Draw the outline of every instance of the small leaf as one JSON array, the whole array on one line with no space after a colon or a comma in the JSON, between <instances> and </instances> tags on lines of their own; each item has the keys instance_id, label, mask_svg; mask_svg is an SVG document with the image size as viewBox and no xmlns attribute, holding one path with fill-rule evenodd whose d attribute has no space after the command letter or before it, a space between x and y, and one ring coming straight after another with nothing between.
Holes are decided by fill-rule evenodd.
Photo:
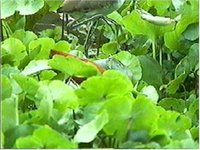
<instances>
[{"instance_id":1,"label":"small leaf","mask_svg":"<svg viewBox=\"0 0 200 150\"><path fill-rule=\"evenodd\" d=\"M102 46L102 50L105 54L109 55L114 54L118 51L118 43L114 41L115 42L110 42L105 44Z\"/></svg>"},{"instance_id":2,"label":"small leaf","mask_svg":"<svg viewBox=\"0 0 200 150\"><path fill-rule=\"evenodd\" d=\"M64 41L59 41L59 42L55 44L54 49L55 50L67 52L71 51L70 50L71 46L68 42Z\"/></svg>"},{"instance_id":3,"label":"small leaf","mask_svg":"<svg viewBox=\"0 0 200 150\"><path fill-rule=\"evenodd\" d=\"M142 88L141 93L145 95L151 100L155 103L157 103L157 102L159 98L159 96L156 90L153 86L149 85L150 86L146 86Z\"/></svg>"}]
</instances>

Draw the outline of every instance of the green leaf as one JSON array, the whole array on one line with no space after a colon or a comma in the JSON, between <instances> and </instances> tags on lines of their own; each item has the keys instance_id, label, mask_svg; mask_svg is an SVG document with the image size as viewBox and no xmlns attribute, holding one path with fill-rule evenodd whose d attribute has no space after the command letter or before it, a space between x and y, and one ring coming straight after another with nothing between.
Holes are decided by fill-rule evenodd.
<instances>
[{"instance_id":1,"label":"green leaf","mask_svg":"<svg viewBox=\"0 0 200 150\"><path fill-rule=\"evenodd\" d=\"M164 37L165 45L172 51L184 50L184 45L185 44L181 43L180 38L183 33L190 24L198 23L198 9L195 8L198 6L198 1L194 0L193 0L189 2L192 4L187 6L189 7L187 8L185 8L184 13L181 20L177 23L175 30L170 32L165 33Z\"/></svg>"},{"instance_id":2,"label":"green leaf","mask_svg":"<svg viewBox=\"0 0 200 150\"><path fill-rule=\"evenodd\" d=\"M81 88L77 90L76 89L76 93L79 98L79 101L81 105L84 105L92 103L104 101L113 97L118 96L122 96L128 94L132 91L133 87L131 82L127 77L122 74L118 72L113 70L110 70L103 73L103 76L98 76L92 77L83 82L82 81ZM98 90L98 91L96 90L97 88Z\"/></svg>"},{"instance_id":3,"label":"green leaf","mask_svg":"<svg viewBox=\"0 0 200 150\"><path fill-rule=\"evenodd\" d=\"M136 56L130 54L130 53L123 51L121 52L117 53L119 54L113 55L113 58L115 59L110 59L110 61L108 63L109 68L117 70L129 77L132 81L136 82L140 80L142 76L142 70L139 60Z\"/></svg>"},{"instance_id":4,"label":"green leaf","mask_svg":"<svg viewBox=\"0 0 200 150\"><path fill-rule=\"evenodd\" d=\"M74 143L70 141L58 132L50 128L49 126L45 125L35 130L32 136L30 136L19 138L16 141L16 148L77 148L77 145Z\"/></svg>"},{"instance_id":5,"label":"green leaf","mask_svg":"<svg viewBox=\"0 0 200 150\"><path fill-rule=\"evenodd\" d=\"M34 33L30 31L18 30L17 30L10 36L17 39L18 39L28 48L29 43L34 40L37 39L37 35Z\"/></svg>"},{"instance_id":6,"label":"green leaf","mask_svg":"<svg viewBox=\"0 0 200 150\"><path fill-rule=\"evenodd\" d=\"M153 86L149 85L150 86L146 86L142 88L141 93L145 95L151 100L155 103L157 103L157 102L159 98L159 96L156 90Z\"/></svg>"},{"instance_id":7,"label":"green leaf","mask_svg":"<svg viewBox=\"0 0 200 150\"><path fill-rule=\"evenodd\" d=\"M18 125L19 124L18 111L18 97L14 95L12 97L5 99L3 100L5 101L1 101L2 113L2 131L4 132Z\"/></svg>"},{"instance_id":8,"label":"green leaf","mask_svg":"<svg viewBox=\"0 0 200 150\"><path fill-rule=\"evenodd\" d=\"M189 50L188 55L185 56L178 64L175 69L175 77L178 77L180 75L184 72L187 74L189 74L195 67L198 63L199 49L199 44L196 43L192 45Z\"/></svg>"},{"instance_id":9,"label":"green leaf","mask_svg":"<svg viewBox=\"0 0 200 150\"><path fill-rule=\"evenodd\" d=\"M54 49L55 50L61 51L68 52L70 51L71 45L66 41L59 41L59 42L55 44Z\"/></svg>"},{"instance_id":10,"label":"green leaf","mask_svg":"<svg viewBox=\"0 0 200 150\"><path fill-rule=\"evenodd\" d=\"M39 83L38 82L35 78L23 76L24 75L13 75L13 77L18 84L24 92L27 92L25 93L32 95L30 96L35 96L36 93L39 87Z\"/></svg>"},{"instance_id":11,"label":"green leaf","mask_svg":"<svg viewBox=\"0 0 200 150\"><path fill-rule=\"evenodd\" d=\"M118 50L118 43L115 41L111 42L110 42L103 45L102 48L103 53L108 54L106 55L111 55L116 53Z\"/></svg>"},{"instance_id":12,"label":"green leaf","mask_svg":"<svg viewBox=\"0 0 200 150\"><path fill-rule=\"evenodd\" d=\"M132 110L132 130L135 131L143 131L143 130L148 132L149 135L155 128L156 130L156 124L159 117L159 114L157 110L156 106L151 100L144 96L139 95L133 103ZM148 135L147 136L148 138Z\"/></svg>"},{"instance_id":13,"label":"green leaf","mask_svg":"<svg viewBox=\"0 0 200 150\"><path fill-rule=\"evenodd\" d=\"M26 76L29 75L35 74L39 72L44 70L51 69L50 65L49 67L48 64L49 60L32 60L24 69L21 73Z\"/></svg>"},{"instance_id":14,"label":"green leaf","mask_svg":"<svg viewBox=\"0 0 200 150\"><path fill-rule=\"evenodd\" d=\"M139 58L142 69L142 80L153 86L158 89L163 83L162 80L162 69L160 65L159 65L157 61L156 62L153 58L146 56L140 56L137 58Z\"/></svg>"},{"instance_id":15,"label":"green leaf","mask_svg":"<svg viewBox=\"0 0 200 150\"><path fill-rule=\"evenodd\" d=\"M123 18L123 22L126 29L133 35L145 35L151 39L151 40L155 40L156 39L160 36L161 36L166 32L168 32L172 30L173 28L173 23L172 25L162 26L153 24L146 21L142 19L140 14L136 11L132 11L131 14L128 15Z\"/></svg>"},{"instance_id":16,"label":"green leaf","mask_svg":"<svg viewBox=\"0 0 200 150\"><path fill-rule=\"evenodd\" d=\"M12 89L11 82L8 77L7 77L3 75L2 77L1 75L1 80L2 82L1 87L3 87L1 93L2 100L6 99L4 98L9 98L10 97L12 93Z\"/></svg>"},{"instance_id":17,"label":"green leaf","mask_svg":"<svg viewBox=\"0 0 200 150\"><path fill-rule=\"evenodd\" d=\"M103 129L106 134L115 136L116 138L120 140L124 139L128 131L127 130L129 122L129 120L131 116L132 106L133 100L132 96L127 95L125 96L116 96L112 98L107 99L99 111L103 111L106 110L108 114L109 118L109 122L107 123Z\"/></svg>"},{"instance_id":18,"label":"green leaf","mask_svg":"<svg viewBox=\"0 0 200 150\"><path fill-rule=\"evenodd\" d=\"M0 147L1 149L4 148L4 145L5 141L4 143L5 139L4 135L1 130L1 140Z\"/></svg>"},{"instance_id":19,"label":"green leaf","mask_svg":"<svg viewBox=\"0 0 200 150\"><path fill-rule=\"evenodd\" d=\"M164 148L168 148L172 149L171 148L175 149L179 148L178 149L182 148L180 149L198 149L199 145L198 147L198 143L194 142L192 139L188 138L189 139L178 140L174 140L169 143L169 144L164 147Z\"/></svg>"},{"instance_id":20,"label":"green leaf","mask_svg":"<svg viewBox=\"0 0 200 150\"><path fill-rule=\"evenodd\" d=\"M50 80L56 76L58 74L51 70L45 70L43 71L39 74L40 81L41 80Z\"/></svg>"},{"instance_id":21,"label":"green leaf","mask_svg":"<svg viewBox=\"0 0 200 150\"><path fill-rule=\"evenodd\" d=\"M65 1L63 0L45 0L45 3L47 3L49 7L49 11L56 11L59 7L60 9L61 4Z\"/></svg>"},{"instance_id":22,"label":"green leaf","mask_svg":"<svg viewBox=\"0 0 200 150\"><path fill-rule=\"evenodd\" d=\"M70 57L58 56L54 56L52 60L49 61L49 67L50 65L53 69L58 70L64 73L69 75L74 76L89 77L97 74L97 72L96 68L92 64L79 60L75 58Z\"/></svg>"},{"instance_id":23,"label":"green leaf","mask_svg":"<svg viewBox=\"0 0 200 150\"><path fill-rule=\"evenodd\" d=\"M2 0L1 7L2 5L1 9L2 7L1 12L1 19L4 19L14 14L17 7L17 1L15 0Z\"/></svg>"},{"instance_id":24,"label":"green leaf","mask_svg":"<svg viewBox=\"0 0 200 150\"><path fill-rule=\"evenodd\" d=\"M29 49L30 53L32 51L39 46L41 46L40 51L35 57L35 59L48 59L50 54L50 50L54 48L55 43L53 39L49 38L39 38L39 39L32 41L29 43Z\"/></svg>"},{"instance_id":25,"label":"green leaf","mask_svg":"<svg viewBox=\"0 0 200 150\"><path fill-rule=\"evenodd\" d=\"M60 111L66 111L67 108L76 109L78 106L78 100L73 89L64 83L63 82L54 80L55 81L50 82L49 87L52 97L54 101L54 108L58 109Z\"/></svg>"},{"instance_id":26,"label":"green leaf","mask_svg":"<svg viewBox=\"0 0 200 150\"><path fill-rule=\"evenodd\" d=\"M98 115L95 116L94 120L93 120L90 122L86 124L81 127L80 128L77 132L74 138L75 141L82 143L88 143L94 140L99 131L102 130L102 129L108 121L108 116L107 111L104 110L103 112Z\"/></svg>"},{"instance_id":27,"label":"green leaf","mask_svg":"<svg viewBox=\"0 0 200 150\"><path fill-rule=\"evenodd\" d=\"M46 123L52 115L53 109L53 98L51 94L51 92L48 86L47 85L43 85L39 87L37 93L35 95L36 99L39 101L37 113L37 116L33 116L36 117L32 120L35 121L34 119L36 119L36 123L38 121L44 123Z\"/></svg>"},{"instance_id":28,"label":"green leaf","mask_svg":"<svg viewBox=\"0 0 200 150\"><path fill-rule=\"evenodd\" d=\"M158 105L161 106L167 110L171 110L176 111L180 113L184 113L186 106L186 105L185 101L181 99L171 98L166 98L162 99L161 101L159 101Z\"/></svg>"},{"instance_id":29,"label":"green leaf","mask_svg":"<svg viewBox=\"0 0 200 150\"><path fill-rule=\"evenodd\" d=\"M112 12L111 14L107 15L108 17L115 21L119 24L122 25L123 23L123 19L121 15L119 15L121 14L116 11Z\"/></svg>"},{"instance_id":30,"label":"green leaf","mask_svg":"<svg viewBox=\"0 0 200 150\"><path fill-rule=\"evenodd\" d=\"M6 131L5 134L5 148L13 148L16 140L17 138L26 136L31 135L32 135L33 131L39 127L36 125L29 125L25 124L21 124L17 126L15 126L15 127L11 129Z\"/></svg>"},{"instance_id":31,"label":"green leaf","mask_svg":"<svg viewBox=\"0 0 200 150\"><path fill-rule=\"evenodd\" d=\"M173 80L170 81L167 85L167 89L166 90L168 94L175 94L176 92L179 88L182 83L183 83L187 76L187 75L185 72L183 73Z\"/></svg>"},{"instance_id":32,"label":"green leaf","mask_svg":"<svg viewBox=\"0 0 200 150\"><path fill-rule=\"evenodd\" d=\"M157 14L160 15L164 15L169 7L170 7L171 3L171 0L166 0L162 1L162 0L161 1L155 0L147 0L147 4L150 8L153 7L157 10Z\"/></svg>"},{"instance_id":33,"label":"green leaf","mask_svg":"<svg viewBox=\"0 0 200 150\"><path fill-rule=\"evenodd\" d=\"M16 1L17 3L17 9L20 13L20 15L30 15L35 13L41 9L44 5L44 0L33 0L35 1L31 0L19 0L21 1Z\"/></svg>"},{"instance_id":34,"label":"green leaf","mask_svg":"<svg viewBox=\"0 0 200 150\"><path fill-rule=\"evenodd\" d=\"M190 24L187 28L183 33L183 36L188 40L193 41L199 38L199 33L198 35L199 28L198 23L193 23L195 24Z\"/></svg>"},{"instance_id":35,"label":"green leaf","mask_svg":"<svg viewBox=\"0 0 200 150\"><path fill-rule=\"evenodd\" d=\"M31 136L25 136L27 137L22 137L16 140L16 148L22 148L20 149L25 148L43 148L43 145L36 139Z\"/></svg>"},{"instance_id":36,"label":"green leaf","mask_svg":"<svg viewBox=\"0 0 200 150\"><path fill-rule=\"evenodd\" d=\"M17 20L17 21L14 28L16 30L25 29L26 23L26 17L25 16L21 16L21 18Z\"/></svg>"},{"instance_id":37,"label":"green leaf","mask_svg":"<svg viewBox=\"0 0 200 150\"><path fill-rule=\"evenodd\" d=\"M62 29L61 27L57 26L53 29L46 29L41 31L39 37L41 38L44 37L42 38L47 37L54 39L56 41L60 40L61 39ZM52 18L52 19L55 23L55 19L53 20L53 18L57 17L55 16L52 15L52 16L47 17L50 18L48 17ZM45 21L44 19L44 25L46 23L46 19ZM38 27L39 28L43 27L42 26L42 25ZM52 21L47 20L48 21L50 22L49 25Z\"/></svg>"},{"instance_id":38,"label":"green leaf","mask_svg":"<svg viewBox=\"0 0 200 150\"><path fill-rule=\"evenodd\" d=\"M8 63L12 65L18 66L20 63L23 58L24 60L24 58L27 54L25 45L19 40L15 38L11 38L4 40L1 47L2 51L2 60L3 60L2 62L3 64Z\"/></svg>"},{"instance_id":39,"label":"green leaf","mask_svg":"<svg viewBox=\"0 0 200 150\"><path fill-rule=\"evenodd\" d=\"M183 139L188 138L188 133L187 135L186 130L191 128L191 121L187 116L177 113L179 112L171 111L165 111L164 109L160 108L159 111L159 115L160 113L159 119L157 123L157 129L161 130L165 130L169 138L174 140L178 139L179 140Z\"/></svg>"}]
</instances>

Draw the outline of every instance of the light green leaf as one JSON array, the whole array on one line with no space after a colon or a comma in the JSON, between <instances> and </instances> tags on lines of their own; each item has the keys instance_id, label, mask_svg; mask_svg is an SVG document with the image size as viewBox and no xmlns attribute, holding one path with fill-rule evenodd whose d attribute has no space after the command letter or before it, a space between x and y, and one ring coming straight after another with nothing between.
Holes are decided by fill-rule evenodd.
<instances>
[{"instance_id":1,"label":"light green leaf","mask_svg":"<svg viewBox=\"0 0 200 150\"><path fill-rule=\"evenodd\" d=\"M1 5L1 9L2 7L1 12L1 19L4 19L14 14L17 7L17 1L15 0L2 0Z\"/></svg>"},{"instance_id":2,"label":"light green leaf","mask_svg":"<svg viewBox=\"0 0 200 150\"><path fill-rule=\"evenodd\" d=\"M30 96L35 96L36 93L39 87L39 83L38 82L35 78L23 76L24 75L13 75L14 80L15 80L24 92L27 92L25 93L32 95Z\"/></svg>"},{"instance_id":3,"label":"light green leaf","mask_svg":"<svg viewBox=\"0 0 200 150\"><path fill-rule=\"evenodd\" d=\"M49 60L32 60L24 69L21 73L26 76L29 75L35 74L39 72L44 70L51 69L50 65L49 67L48 64Z\"/></svg>"},{"instance_id":4,"label":"light green leaf","mask_svg":"<svg viewBox=\"0 0 200 150\"><path fill-rule=\"evenodd\" d=\"M41 9L44 5L44 0L20 0L16 1L17 3L17 9L20 13L20 15L30 15L35 13Z\"/></svg>"},{"instance_id":5,"label":"light green leaf","mask_svg":"<svg viewBox=\"0 0 200 150\"><path fill-rule=\"evenodd\" d=\"M142 76L142 70L139 60L136 56L130 54L130 53L123 51L115 55L113 55L114 59L114 61L112 58L108 63L109 68L118 70L119 71L130 78L132 81L136 82L140 80ZM117 60L119 61L115 62L115 58Z\"/></svg>"},{"instance_id":6,"label":"light green leaf","mask_svg":"<svg viewBox=\"0 0 200 150\"><path fill-rule=\"evenodd\" d=\"M115 41L111 41L113 42L105 43L102 47L103 54L104 53L108 55L111 55L116 53L118 50L118 43Z\"/></svg>"},{"instance_id":7,"label":"light green leaf","mask_svg":"<svg viewBox=\"0 0 200 150\"><path fill-rule=\"evenodd\" d=\"M35 95L36 99L38 99L39 103L37 107L38 107L37 114L37 116L35 116L36 120L39 119L39 121L46 122L47 122L50 117L51 117L53 109L53 98L51 94L51 92L48 86L47 85L43 85L39 87L37 93Z\"/></svg>"},{"instance_id":8,"label":"light green leaf","mask_svg":"<svg viewBox=\"0 0 200 150\"><path fill-rule=\"evenodd\" d=\"M4 143L5 139L4 135L1 130L1 140L0 147L1 149L4 148L4 145L5 141Z\"/></svg>"},{"instance_id":9,"label":"light green leaf","mask_svg":"<svg viewBox=\"0 0 200 150\"><path fill-rule=\"evenodd\" d=\"M80 104L84 105L97 102L101 102L111 98L114 97L122 96L130 93L133 89L133 87L131 81L124 75L118 72L113 70L110 70L103 73L103 76L98 76L92 77L88 79L81 84L81 88L76 91L76 93L79 98L79 100ZM96 90L97 88L98 90L98 91Z\"/></svg>"},{"instance_id":10,"label":"light green leaf","mask_svg":"<svg viewBox=\"0 0 200 150\"><path fill-rule=\"evenodd\" d=\"M8 63L12 65L18 66L23 58L27 55L26 48L24 44L19 40L15 38L11 38L4 40L1 47L2 51L2 60L3 60L2 62L3 64Z\"/></svg>"},{"instance_id":11,"label":"light green leaf","mask_svg":"<svg viewBox=\"0 0 200 150\"><path fill-rule=\"evenodd\" d=\"M5 99L3 100L5 101L1 101L2 113L2 131L4 132L18 125L19 125L18 107L18 97L14 95L12 97Z\"/></svg>"},{"instance_id":12,"label":"light green leaf","mask_svg":"<svg viewBox=\"0 0 200 150\"><path fill-rule=\"evenodd\" d=\"M171 25L162 26L160 25L156 25L148 22L142 19L140 14L136 11L132 11L131 14L128 15L123 18L123 22L126 29L133 35L144 35L148 37L152 40L154 40L161 36L166 32L171 31L173 28L173 24Z\"/></svg>"},{"instance_id":13,"label":"light green leaf","mask_svg":"<svg viewBox=\"0 0 200 150\"><path fill-rule=\"evenodd\" d=\"M106 110L108 114L109 118L109 122L107 123L103 129L106 134L109 135L113 135L115 132L115 137L120 140L124 139L128 131L127 130L130 117L131 119L132 104L134 99L129 95L125 95L127 96L116 96L107 100L102 106L100 110L101 111L102 111Z\"/></svg>"},{"instance_id":14,"label":"light green leaf","mask_svg":"<svg viewBox=\"0 0 200 150\"><path fill-rule=\"evenodd\" d=\"M132 110L132 130L137 131L146 131L148 135L147 136L156 128L157 121L159 117L159 114L157 110L156 106L151 100L144 96L140 95L139 95L133 103Z\"/></svg>"},{"instance_id":15,"label":"light green leaf","mask_svg":"<svg viewBox=\"0 0 200 150\"><path fill-rule=\"evenodd\" d=\"M48 59L50 54L50 50L54 48L55 43L53 39L49 38L39 38L39 39L32 41L29 43L29 49L30 53L32 51L39 46L41 46L40 51L35 57L35 59Z\"/></svg>"},{"instance_id":16,"label":"light green leaf","mask_svg":"<svg viewBox=\"0 0 200 150\"><path fill-rule=\"evenodd\" d=\"M11 37L16 38L20 40L21 40L22 43L28 48L29 43L34 40L37 39L37 35L34 33L30 31L20 30L16 30L11 36Z\"/></svg>"},{"instance_id":17,"label":"light green leaf","mask_svg":"<svg viewBox=\"0 0 200 150\"><path fill-rule=\"evenodd\" d=\"M71 149L73 148L77 148L77 145L74 143L70 141L61 134L58 132L49 127L50 126L45 125L35 130L32 136L22 137L17 139L16 142L16 147L19 148L52 148L50 149L57 148L67 148Z\"/></svg>"},{"instance_id":18,"label":"light green leaf","mask_svg":"<svg viewBox=\"0 0 200 150\"><path fill-rule=\"evenodd\" d=\"M18 140L18 138L30 135L32 135L33 131L39 127L38 125L32 125L22 124L18 124L20 125L16 126L13 128L5 132L5 148L14 148L14 145L17 138ZM20 120L20 115L19 118Z\"/></svg>"},{"instance_id":19,"label":"light green leaf","mask_svg":"<svg viewBox=\"0 0 200 150\"><path fill-rule=\"evenodd\" d=\"M39 75L40 80L50 80L57 75L57 73L51 70L46 70L42 71Z\"/></svg>"},{"instance_id":20,"label":"light green leaf","mask_svg":"<svg viewBox=\"0 0 200 150\"><path fill-rule=\"evenodd\" d=\"M88 143L95 139L95 138L98 133L104 126L108 121L108 116L107 111L104 110L103 112L98 115L96 115L96 117L90 122L82 126L77 132L74 138L75 141L82 143Z\"/></svg>"},{"instance_id":21,"label":"light green leaf","mask_svg":"<svg viewBox=\"0 0 200 150\"><path fill-rule=\"evenodd\" d=\"M49 87L52 97L54 101L54 108L55 108L62 112L62 111L66 111L68 109L66 108L76 109L78 106L78 100L76 95L75 94L74 90L63 82L55 80L51 82L50 81Z\"/></svg>"},{"instance_id":22,"label":"light green leaf","mask_svg":"<svg viewBox=\"0 0 200 150\"><path fill-rule=\"evenodd\" d=\"M66 41L59 41L59 42L55 44L54 49L55 50L61 51L68 52L70 51L71 45Z\"/></svg>"},{"instance_id":23,"label":"light green leaf","mask_svg":"<svg viewBox=\"0 0 200 150\"><path fill-rule=\"evenodd\" d=\"M7 77L3 75L2 77L1 75L1 80L2 82L1 87L3 87L1 92L2 100L6 99L4 98L9 98L10 97L12 93L12 89L11 82L8 77Z\"/></svg>"},{"instance_id":24,"label":"light green leaf","mask_svg":"<svg viewBox=\"0 0 200 150\"><path fill-rule=\"evenodd\" d=\"M159 96L156 90L153 86L149 85L150 86L146 86L142 88L141 93L145 95L151 100L155 103L157 103L157 102L159 98Z\"/></svg>"},{"instance_id":25,"label":"light green leaf","mask_svg":"<svg viewBox=\"0 0 200 150\"><path fill-rule=\"evenodd\" d=\"M191 121L187 116L177 113L179 112L171 111L166 111L162 108L159 108L159 112L160 116L158 121L157 124L157 129L161 130L165 130L169 138L174 140L179 139L184 139L189 137L187 133L186 134L186 130L191 128Z\"/></svg>"},{"instance_id":26,"label":"light green leaf","mask_svg":"<svg viewBox=\"0 0 200 150\"><path fill-rule=\"evenodd\" d=\"M60 56L56 55L58 56L54 56L52 60L49 61L49 67L50 65L53 69L58 70L64 73L73 76L71 75L85 77L89 77L97 74L97 70L96 69L93 65L77 59L76 58Z\"/></svg>"}]
</instances>

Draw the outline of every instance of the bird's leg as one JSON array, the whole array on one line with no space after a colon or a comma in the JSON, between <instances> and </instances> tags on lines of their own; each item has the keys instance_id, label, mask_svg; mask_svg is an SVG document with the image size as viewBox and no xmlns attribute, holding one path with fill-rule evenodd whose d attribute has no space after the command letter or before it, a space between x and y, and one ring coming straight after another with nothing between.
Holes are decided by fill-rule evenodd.
<instances>
[{"instance_id":1,"label":"bird's leg","mask_svg":"<svg viewBox=\"0 0 200 150\"><path fill-rule=\"evenodd\" d=\"M70 23L69 22L69 16L70 15L66 14L65 15L66 24ZM66 30L67 32L67 36L69 34L69 30L68 25Z\"/></svg>"},{"instance_id":2,"label":"bird's leg","mask_svg":"<svg viewBox=\"0 0 200 150\"><path fill-rule=\"evenodd\" d=\"M63 41L64 37L65 24L64 16L65 16L63 12L62 14L62 34L61 38Z\"/></svg>"},{"instance_id":3,"label":"bird's leg","mask_svg":"<svg viewBox=\"0 0 200 150\"><path fill-rule=\"evenodd\" d=\"M63 20L62 18L62 38L61 36L62 40L64 40L65 24L68 24L69 20L68 18L68 14L63 13L62 16ZM66 32L67 30L67 36L69 33L69 29L67 26Z\"/></svg>"},{"instance_id":4,"label":"bird's leg","mask_svg":"<svg viewBox=\"0 0 200 150\"><path fill-rule=\"evenodd\" d=\"M101 14L100 15L96 15L90 18L79 23L74 25L75 26L71 26L71 29L73 29L77 28L82 25L85 24L94 20L98 20L98 19L103 17Z\"/></svg>"},{"instance_id":5,"label":"bird's leg","mask_svg":"<svg viewBox=\"0 0 200 150\"><path fill-rule=\"evenodd\" d=\"M111 19L106 17L102 17L102 19L108 26L109 24L109 28L110 27L112 31L115 36L116 39L118 39L119 31L118 29L120 29L120 31L122 31L122 27L120 25L119 26L117 22ZM112 25L114 25L114 29L113 26Z\"/></svg>"},{"instance_id":6,"label":"bird's leg","mask_svg":"<svg viewBox=\"0 0 200 150\"><path fill-rule=\"evenodd\" d=\"M92 26L95 26L95 29L98 24L98 21L94 21L96 22L92 22L89 27L85 42L84 43L84 48L86 57L89 57L88 48L89 50L88 41L89 43L89 38L92 36L94 27Z\"/></svg>"}]
</instances>

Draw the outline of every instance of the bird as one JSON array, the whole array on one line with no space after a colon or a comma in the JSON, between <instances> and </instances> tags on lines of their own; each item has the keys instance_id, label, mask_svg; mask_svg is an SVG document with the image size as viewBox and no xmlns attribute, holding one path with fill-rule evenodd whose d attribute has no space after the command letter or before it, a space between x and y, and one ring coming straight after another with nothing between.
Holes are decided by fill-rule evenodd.
<instances>
[{"instance_id":1,"label":"bird","mask_svg":"<svg viewBox=\"0 0 200 150\"><path fill-rule=\"evenodd\" d=\"M122 6L125 1L126 0L64 0L63 5L62 3L61 8L59 8L57 12L62 13L63 13L63 17L62 34L62 40L64 37L64 31L65 25L64 20L66 20L68 25L67 32L68 35L69 31L70 30L71 30L90 21L91 21L95 20L91 26L89 28L87 36L84 44L85 52L86 56L88 56L88 47L87 49L88 38L91 37L92 33L92 27L99 23L97 23L100 18L105 22L111 27L112 31L114 31L110 24L106 21L105 16L120 8ZM74 22L70 23L68 23L68 14L80 18L85 18L87 19L79 23L74 25ZM66 16L64 15L65 13L66 15Z\"/></svg>"},{"instance_id":2,"label":"bird","mask_svg":"<svg viewBox=\"0 0 200 150\"><path fill-rule=\"evenodd\" d=\"M125 0L64 0L63 4L61 5L62 7L57 11L59 12L63 12L73 14L82 14L82 16L93 16L98 14L107 15L110 13L111 13L121 7Z\"/></svg>"}]
</instances>

